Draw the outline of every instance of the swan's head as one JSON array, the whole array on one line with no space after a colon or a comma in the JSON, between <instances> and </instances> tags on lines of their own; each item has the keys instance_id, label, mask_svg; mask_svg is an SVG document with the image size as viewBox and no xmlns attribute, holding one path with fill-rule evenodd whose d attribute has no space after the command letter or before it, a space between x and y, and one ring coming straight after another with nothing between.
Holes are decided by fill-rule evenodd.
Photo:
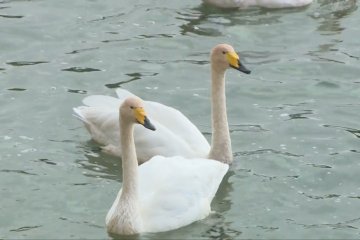
<instances>
[{"instance_id":1,"label":"swan's head","mask_svg":"<svg viewBox=\"0 0 360 240\"><path fill-rule=\"evenodd\" d=\"M120 114L122 121L126 121L130 123L140 124L147 128L151 130L156 130L155 126L153 125L147 117L144 109L144 105L142 100L140 98L136 97L127 97L120 107Z\"/></svg>"},{"instance_id":2,"label":"swan's head","mask_svg":"<svg viewBox=\"0 0 360 240\"><path fill-rule=\"evenodd\" d=\"M212 67L219 71L224 71L230 67L240 71L244 73L249 74L252 72L249 70L241 63L239 55L236 53L233 47L227 44L219 44L214 47L211 52L211 61Z\"/></svg>"}]
</instances>

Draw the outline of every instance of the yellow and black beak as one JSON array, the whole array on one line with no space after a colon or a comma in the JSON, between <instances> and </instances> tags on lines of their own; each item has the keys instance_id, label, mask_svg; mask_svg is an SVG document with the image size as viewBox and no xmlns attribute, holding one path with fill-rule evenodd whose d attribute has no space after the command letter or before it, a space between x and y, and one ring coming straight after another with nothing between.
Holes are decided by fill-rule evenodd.
<instances>
[{"instance_id":1,"label":"yellow and black beak","mask_svg":"<svg viewBox=\"0 0 360 240\"><path fill-rule=\"evenodd\" d=\"M227 52L226 55L227 59L229 62L230 67L234 68L235 69L244 73L249 74L252 72L249 70L240 62L239 57L235 52Z\"/></svg>"},{"instance_id":2,"label":"yellow and black beak","mask_svg":"<svg viewBox=\"0 0 360 240\"><path fill-rule=\"evenodd\" d=\"M139 107L137 108L135 108L134 111L135 117L138 123L142 125L146 128L154 131L155 130L156 130L155 126L153 125L147 117L145 112L143 108Z\"/></svg>"}]
</instances>

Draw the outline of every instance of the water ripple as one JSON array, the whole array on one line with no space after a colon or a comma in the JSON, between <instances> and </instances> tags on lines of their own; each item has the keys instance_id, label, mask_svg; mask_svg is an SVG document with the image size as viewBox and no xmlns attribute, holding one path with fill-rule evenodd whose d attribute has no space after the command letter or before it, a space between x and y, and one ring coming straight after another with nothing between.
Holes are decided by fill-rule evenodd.
<instances>
[{"instance_id":1,"label":"water ripple","mask_svg":"<svg viewBox=\"0 0 360 240\"><path fill-rule=\"evenodd\" d=\"M210 61L204 60L188 60L184 59L186 60L181 60L169 61L172 62L176 63L183 62L194 64L201 65L205 65L210 63Z\"/></svg>"},{"instance_id":2,"label":"water ripple","mask_svg":"<svg viewBox=\"0 0 360 240\"><path fill-rule=\"evenodd\" d=\"M103 229L105 227L98 225L97 225L93 223L87 222L89 221L82 221L82 222L80 221L72 220L65 217L59 217L59 219L64 221L68 221L72 223L79 224L87 224L89 226Z\"/></svg>"},{"instance_id":3,"label":"water ripple","mask_svg":"<svg viewBox=\"0 0 360 240\"><path fill-rule=\"evenodd\" d=\"M42 227L42 225L37 225L35 226L26 226L15 229L12 229L9 231L14 232L21 232L26 231L37 228Z\"/></svg>"},{"instance_id":4,"label":"water ripple","mask_svg":"<svg viewBox=\"0 0 360 240\"><path fill-rule=\"evenodd\" d=\"M351 58L353 58L357 60L360 60L360 57L356 56L350 54L345 52L340 52Z\"/></svg>"},{"instance_id":5,"label":"water ripple","mask_svg":"<svg viewBox=\"0 0 360 240\"><path fill-rule=\"evenodd\" d=\"M231 133L238 132L266 132L271 130L269 130L264 128L260 125L256 124L232 124L231 123L229 132ZM212 134L211 132L207 132L203 131L202 133L203 135L207 135L211 136ZM236 129L233 129L234 128Z\"/></svg>"},{"instance_id":6,"label":"water ripple","mask_svg":"<svg viewBox=\"0 0 360 240\"><path fill-rule=\"evenodd\" d=\"M135 39L152 39L169 38L173 38L177 35L175 34L150 34L152 35L146 34L143 34L133 37ZM129 38L124 38L122 39L114 39L108 40L110 39L103 40L100 42L106 43L117 42L121 42L133 40ZM113 34L117 34L119 33L113 32L107 32Z\"/></svg>"},{"instance_id":7,"label":"water ripple","mask_svg":"<svg viewBox=\"0 0 360 240\"><path fill-rule=\"evenodd\" d=\"M67 92L74 93L85 94L88 92L85 90L81 90L67 89Z\"/></svg>"},{"instance_id":8,"label":"water ripple","mask_svg":"<svg viewBox=\"0 0 360 240\"><path fill-rule=\"evenodd\" d=\"M304 115L309 115L313 114L313 110L304 110L303 112L297 113L288 114L289 119L288 120L306 119L310 119Z\"/></svg>"},{"instance_id":9,"label":"water ripple","mask_svg":"<svg viewBox=\"0 0 360 240\"><path fill-rule=\"evenodd\" d=\"M336 128L344 130L354 135L355 137L360 138L360 130L358 129L346 127L333 125L323 124L325 125L321 125L324 127L329 128Z\"/></svg>"},{"instance_id":10,"label":"water ripple","mask_svg":"<svg viewBox=\"0 0 360 240\"><path fill-rule=\"evenodd\" d=\"M118 88L122 86L123 84L135 81L143 78L144 77L150 77L158 75L158 73L150 72L134 72L136 73L131 73L125 74L130 77L131 77L130 79L114 83L106 84L104 85L107 87L112 89L114 88Z\"/></svg>"},{"instance_id":11,"label":"water ripple","mask_svg":"<svg viewBox=\"0 0 360 240\"><path fill-rule=\"evenodd\" d=\"M237 132L266 132L270 130L264 128L260 125L256 124L231 124L230 127L230 133ZM234 127L235 129L232 128Z\"/></svg>"},{"instance_id":12,"label":"water ripple","mask_svg":"<svg viewBox=\"0 0 360 240\"><path fill-rule=\"evenodd\" d=\"M248 151L236 152L232 155L235 157L240 156L246 156L260 154L270 154L268 153L283 155L293 157L303 157L304 155L295 154L288 152L281 151L272 149L258 149L260 150Z\"/></svg>"},{"instance_id":13,"label":"water ripple","mask_svg":"<svg viewBox=\"0 0 360 240\"><path fill-rule=\"evenodd\" d=\"M90 68L75 67L71 67L71 68L62 69L62 71L67 71L79 73L88 72L101 71L100 69Z\"/></svg>"},{"instance_id":14,"label":"water ripple","mask_svg":"<svg viewBox=\"0 0 360 240\"><path fill-rule=\"evenodd\" d=\"M306 164L312 166L312 167L321 168L333 168L331 166L319 164Z\"/></svg>"},{"instance_id":15,"label":"water ripple","mask_svg":"<svg viewBox=\"0 0 360 240\"><path fill-rule=\"evenodd\" d=\"M28 89L20 88L11 88L6 90L13 91L25 91Z\"/></svg>"},{"instance_id":16,"label":"water ripple","mask_svg":"<svg viewBox=\"0 0 360 240\"><path fill-rule=\"evenodd\" d=\"M37 175L37 174L26 172L28 171L20 170L16 170L6 169L2 169L4 170L0 170L0 172L14 173L18 173L28 175Z\"/></svg>"},{"instance_id":17,"label":"water ripple","mask_svg":"<svg viewBox=\"0 0 360 240\"><path fill-rule=\"evenodd\" d=\"M177 19L188 22L180 26L182 35L186 35L190 33L203 36L222 36L221 27L228 27L238 25L262 25L264 24L269 25L280 22L280 19L285 12L290 14L298 10L295 9L283 9L277 14L275 10L263 9L248 9L245 11L239 11L236 9L221 9L204 4L199 7L196 7L191 9L187 9L183 12L177 11ZM213 25L213 27L208 27L209 23ZM269 14L270 11L273 14Z\"/></svg>"},{"instance_id":18,"label":"water ripple","mask_svg":"<svg viewBox=\"0 0 360 240\"><path fill-rule=\"evenodd\" d=\"M136 62L140 62L156 64L176 63L182 63L182 62L194 64L201 65L205 65L210 63L210 61L206 60L194 60L190 59L172 60L163 61L165 60L156 60L142 59L140 60L130 60L128 61Z\"/></svg>"},{"instance_id":19,"label":"water ripple","mask_svg":"<svg viewBox=\"0 0 360 240\"><path fill-rule=\"evenodd\" d=\"M346 64L345 62L333 59L322 57L317 56L317 59L314 60L329 62L344 64Z\"/></svg>"},{"instance_id":20,"label":"water ripple","mask_svg":"<svg viewBox=\"0 0 360 240\"><path fill-rule=\"evenodd\" d=\"M53 139L49 139L47 140L51 142L64 143L72 143L76 141L72 140L59 140ZM77 127L80 128L82 127Z\"/></svg>"},{"instance_id":21,"label":"water ripple","mask_svg":"<svg viewBox=\"0 0 360 240\"><path fill-rule=\"evenodd\" d=\"M99 147L95 146L93 142L89 141L87 146L85 148L81 147L83 152L87 159L80 159L75 161L78 166L84 170L83 175L87 177L107 179L118 181L121 181L122 177L122 172L118 170L121 169L121 161L119 158L106 155L107 154L102 154Z\"/></svg>"},{"instance_id":22,"label":"water ripple","mask_svg":"<svg viewBox=\"0 0 360 240\"><path fill-rule=\"evenodd\" d=\"M7 18L14 18L17 19L22 18L25 16L17 15L5 15L1 14L0 17Z\"/></svg>"},{"instance_id":23,"label":"water ripple","mask_svg":"<svg viewBox=\"0 0 360 240\"><path fill-rule=\"evenodd\" d=\"M341 87L339 85L328 81L320 81L320 82L315 85L317 86L329 88L334 89Z\"/></svg>"},{"instance_id":24,"label":"water ripple","mask_svg":"<svg viewBox=\"0 0 360 240\"><path fill-rule=\"evenodd\" d=\"M281 60L273 56L275 56L280 54L280 52L261 51L242 51L241 55L248 59L249 58L256 61L252 61L251 64L261 65L262 64L266 64L275 63L280 61Z\"/></svg>"},{"instance_id":25,"label":"water ripple","mask_svg":"<svg viewBox=\"0 0 360 240\"><path fill-rule=\"evenodd\" d=\"M144 39L159 38L172 38L176 36L175 34L155 34L149 35L144 34L140 35L134 38L139 39Z\"/></svg>"},{"instance_id":26,"label":"water ripple","mask_svg":"<svg viewBox=\"0 0 360 240\"><path fill-rule=\"evenodd\" d=\"M124 13L118 13L118 14L103 16L99 18L88 21L90 22L94 22L103 21L109 19L117 18L122 16L126 14Z\"/></svg>"},{"instance_id":27,"label":"water ripple","mask_svg":"<svg viewBox=\"0 0 360 240\"><path fill-rule=\"evenodd\" d=\"M348 196L348 198L356 199L360 199L360 196Z\"/></svg>"},{"instance_id":28,"label":"water ripple","mask_svg":"<svg viewBox=\"0 0 360 240\"><path fill-rule=\"evenodd\" d=\"M118 42L129 41L132 39L126 38L124 39L120 39L106 40L102 40L101 42L105 43Z\"/></svg>"},{"instance_id":29,"label":"water ripple","mask_svg":"<svg viewBox=\"0 0 360 240\"><path fill-rule=\"evenodd\" d=\"M316 224L307 224L294 222L296 221L292 219L286 219L288 222L293 224L302 226L305 228L326 228L339 229L343 228L358 229L358 228L352 225L349 224L354 223L360 220L360 218L357 218L349 220L342 222L334 223Z\"/></svg>"},{"instance_id":30,"label":"water ripple","mask_svg":"<svg viewBox=\"0 0 360 240\"><path fill-rule=\"evenodd\" d=\"M303 192L300 193L307 197L313 199L318 200L325 199L338 198L342 196L338 194L327 194L322 196L314 195L310 195Z\"/></svg>"},{"instance_id":31,"label":"water ripple","mask_svg":"<svg viewBox=\"0 0 360 240\"><path fill-rule=\"evenodd\" d=\"M237 230L232 229L226 226L213 225L208 231L207 229L206 233L202 236L210 239L234 239L238 238L238 236L242 234L242 232Z\"/></svg>"},{"instance_id":32,"label":"water ripple","mask_svg":"<svg viewBox=\"0 0 360 240\"><path fill-rule=\"evenodd\" d=\"M269 181L271 181L275 179L296 179L300 177L299 175L295 175L283 176L270 176L262 174L254 173L251 175L258 177L264 178L268 180ZM263 182L265 181L264 179Z\"/></svg>"},{"instance_id":33,"label":"water ripple","mask_svg":"<svg viewBox=\"0 0 360 240\"><path fill-rule=\"evenodd\" d=\"M14 66L23 66L34 65L46 63L50 63L46 61L15 61L13 62L7 62L6 64Z\"/></svg>"},{"instance_id":34,"label":"water ripple","mask_svg":"<svg viewBox=\"0 0 360 240\"><path fill-rule=\"evenodd\" d=\"M38 160L38 161L46 164L53 165L58 165L56 163L49 160L50 159L43 158L41 159Z\"/></svg>"},{"instance_id":35,"label":"water ripple","mask_svg":"<svg viewBox=\"0 0 360 240\"><path fill-rule=\"evenodd\" d=\"M72 51L65 54L75 54L83 52L88 51L99 49L99 47L94 47L92 48L87 48L75 50Z\"/></svg>"},{"instance_id":36,"label":"water ripple","mask_svg":"<svg viewBox=\"0 0 360 240\"><path fill-rule=\"evenodd\" d=\"M74 183L70 185L77 186L84 186L92 184L90 183Z\"/></svg>"}]
</instances>

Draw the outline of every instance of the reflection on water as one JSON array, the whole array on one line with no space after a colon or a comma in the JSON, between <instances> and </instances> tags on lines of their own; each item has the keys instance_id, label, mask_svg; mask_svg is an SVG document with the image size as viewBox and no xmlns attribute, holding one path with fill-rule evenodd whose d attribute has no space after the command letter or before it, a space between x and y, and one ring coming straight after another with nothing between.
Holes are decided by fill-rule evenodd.
<instances>
[{"instance_id":1,"label":"reflection on water","mask_svg":"<svg viewBox=\"0 0 360 240\"><path fill-rule=\"evenodd\" d=\"M317 28L318 32L323 35L327 36L342 34L340 33L347 28L342 22L343 19L348 16L352 13L357 9L356 0L346 0L328 1L319 1L320 5L318 9L317 8L311 16L318 21L319 25ZM337 60L338 59L324 57L321 53L328 52L336 52L339 50L338 45L342 43L344 40L335 39L331 38L328 43L323 43L318 46L318 50L314 51L309 51L309 55L315 57L321 61L331 62L345 64L345 62ZM342 52L348 56L352 56L350 53Z\"/></svg>"},{"instance_id":2,"label":"reflection on water","mask_svg":"<svg viewBox=\"0 0 360 240\"><path fill-rule=\"evenodd\" d=\"M83 151L86 158L84 159L78 159L75 161L79 166L85 170L83 174L88 177L101 178L113 180L118 181L122 181L122 170L121 165L122 163L120 158L109 156L101 152L100 147L90 140L85 146L81 147L82 152Z\"/></svg>"},{"instance_id":3,"label":"reflection on water","mask_svg":"<svg viewBox=\"0 0 360 240\"><path fill-rule=\"evenodd\" d=\"M357 9L356 0L337 0L331 1L323 0L319 0L320 5L319 10L314 13L313 17L322 19L322 24L318 29L320 30L337 32L343 30L338 24L340 19L341 19L349 15ZM326 26L328 23L328 27Z\"/></svg>"},{"instance_id":4,"label":"reflection on water","mask_svg":"<svg viewBox=\"0 0 360 240\"><path fill-rule=\"evenodd\" d=\"M280 22L280 18L284 16L284 14L289 14L301 11L303 9L274 9L254 8L250 8L245 10L231 9L222 9L203 4L198 7L190 9L187 9L183 12L178 12L178 19L187 21L188 23L181 25L181 34L185 35L191 33L203 36L210 36L214 37L223 35L222 28L227 26L256 25L271 25Z\"/></svg>"}]
</instances>

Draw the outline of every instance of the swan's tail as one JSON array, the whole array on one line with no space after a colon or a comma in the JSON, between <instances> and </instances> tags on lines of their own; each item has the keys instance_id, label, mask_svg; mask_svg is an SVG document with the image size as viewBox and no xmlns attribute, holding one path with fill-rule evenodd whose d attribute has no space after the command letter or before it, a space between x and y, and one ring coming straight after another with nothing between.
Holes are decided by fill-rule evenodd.
<instances>
[{"instance_id":1,"label":"swan's tail","mask_svg":"<svg viewBox=\"0 0 360 240\"><path fill-rule=\"evenodd\" d=\"M123 101L124 100L129 97L133 97L137 95L135 95L130 92L126 90L121 88L118 88L115 90L117 95L119 99Z\"/></svg>"},{"instance_id":2,"label":"swan's tail","mask_svg":"<svg viewBox=\"0 0 360 240\"><path fill-rule=\"evenodd\" d=\"M73 110L74 111L73 116L77 118L83 122L83 123L88 124L90 123L86 120L86 118L83 113L84 108L86 108L85 106L81 106L79 107L74 107Z\"/></svg>"},{"instance_id":3,"label":"swan's tail","mask_svg":"<svg viewBox=\"0 0 360 240\"><path fill-rule=\"evenodd\" d=\"M101 95L93 95L85 97L82 101L84 105L91 107L111 108L112 109L115 107L117 110L121 104L126 98L131 96L135 96L135 95L126 90L119 88L115 90L118 98L109 96Z\"/></svg>"},{"instance_id":4,"label":"swan's tail","mask_svg":"<svg viewBox=\"0 0 360 240\"><path fill-rule=\"evenodd\" d=\"M74 113L73 115L77 118L81 120L86 128L90 134L92 139L98 143L105 145L114 144L112 145L118 146L116 137L114 142L111 134L113 128L115 132L119 128L117 124L119 115L118 110L104 107L97 107L81 106L73 108Z\"/></svg>"},{"instance_id":5,"label":"swan's tail","mask_svg":"<svg viewBox=\"0 0 360 240\"><path fill-rule=\"evenodd\" d=\"M123 100L115 98L115 97L100 95L90 95L92 96L85 97L83 100L83 104L90 107L110 108L112 109L114 108L118 109L120 106Z\"/></svg>"}]
</instances>

